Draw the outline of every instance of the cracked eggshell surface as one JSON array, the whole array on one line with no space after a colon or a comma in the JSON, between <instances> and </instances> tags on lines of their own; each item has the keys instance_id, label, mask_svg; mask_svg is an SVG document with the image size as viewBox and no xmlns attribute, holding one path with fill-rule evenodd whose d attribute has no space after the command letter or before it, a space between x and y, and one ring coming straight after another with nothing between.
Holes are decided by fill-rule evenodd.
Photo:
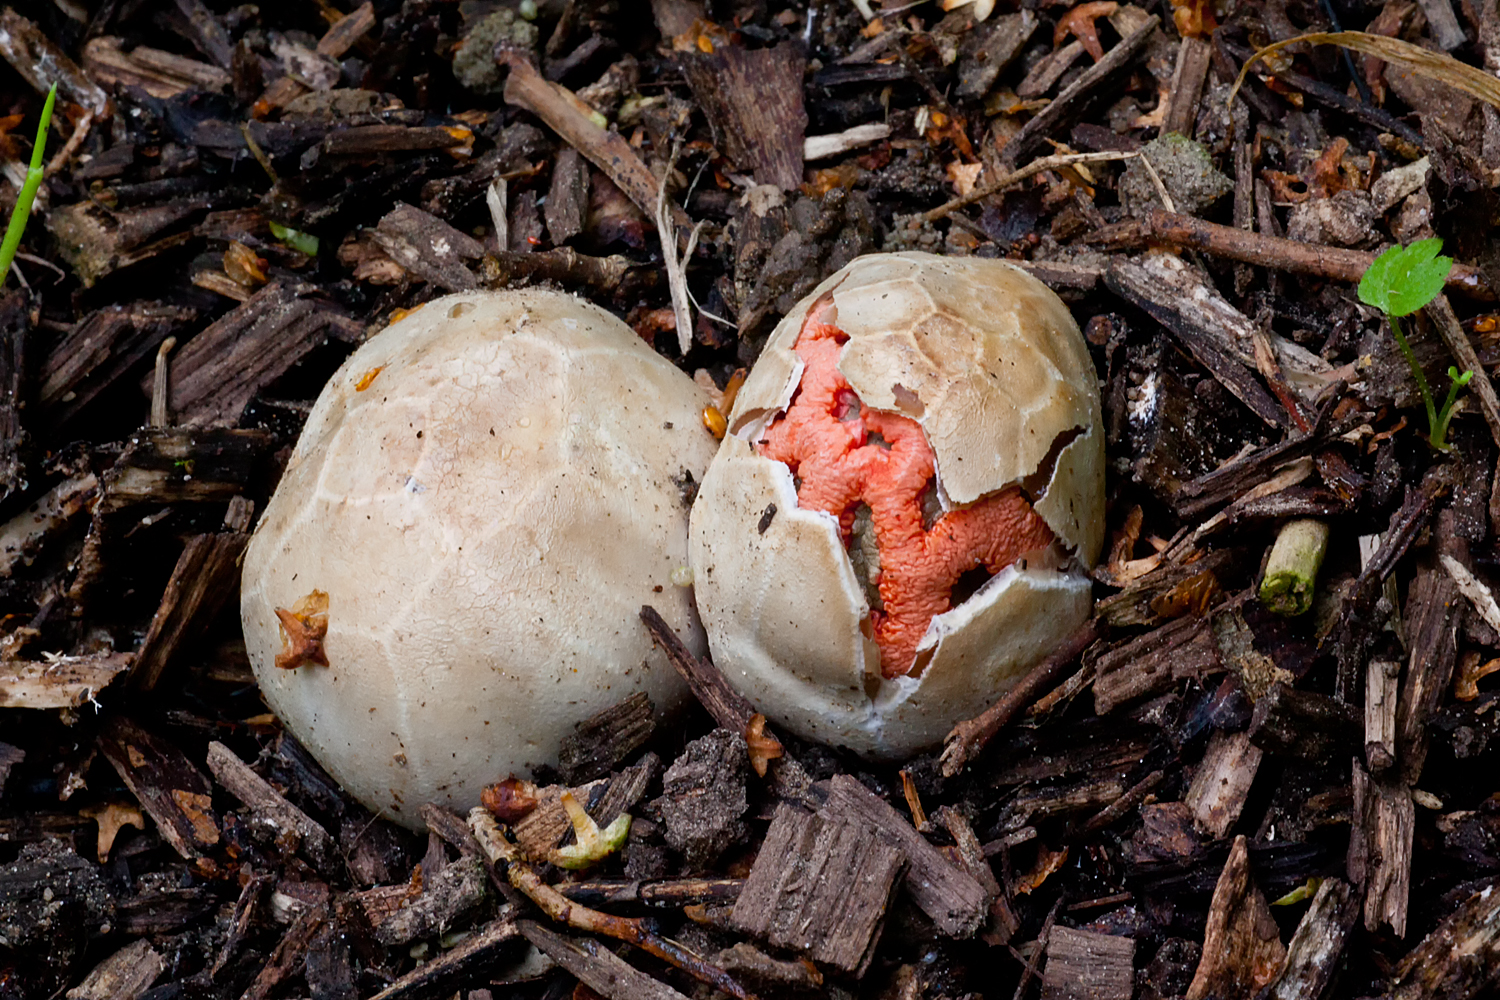
<instances>
[{"instance_id":1,"label":"cracked eggshell surface","mask_svg":"<svg viewBox=\"0 0 1500 1000\"><path fill-rule=\"evenodd\" d=\"M682 485L701 479L717 445L700 425L706 395L617 318L573 296L543 291L456 294L430 302L378 334L353 354L324 388L245 555L241 611L247 649L266 700L288 728L347 790L371 809L418 828L422 803L432 801L463 812L478 803L481 786L556 761L560 743L584 719L642 690L664 714L685 699L686 688L637 618L641 605L652 604L700 654L705 644L687 588L672 586L673 571L687 563L687 508ZM288 642L275 609L296 609L314 590L327 593L326 667L308 663L286 670L273 664Z\"/></svg>"},{"instance_id":2,"label":"cracked eggshell surface","mask_svg":"<svg viewBox=\"0 0 1500 1000\"><path fill-rule=\"evenodd\" d=\"M1071 313L1050 289L1017 268L999 261L898 252L860 257L816 288L777 327L736 398L727 433L694 502L690 535L696 594L714 660L729 681L766 716L801 736L877 758L905 757L939 743L954 723L982 712L1088 617L1092 606L1091 584L1083 569L1094 564L1103 541L1104 461L1097 376ZM796 480L786 464L759 455L757 443L792 402L805 366L793 349L809 313L824 295L832 298L829 322L847 334L836 365L864 406L906 416L918 422L934 455L938 496L947 511L1019 484L1061 547L1048 558L1013 563L992 576L972 596L933 618L920 644L919 673L883 679L870 622L870 605L832 514L798 507Z\"/></svg>"}]
</instances>

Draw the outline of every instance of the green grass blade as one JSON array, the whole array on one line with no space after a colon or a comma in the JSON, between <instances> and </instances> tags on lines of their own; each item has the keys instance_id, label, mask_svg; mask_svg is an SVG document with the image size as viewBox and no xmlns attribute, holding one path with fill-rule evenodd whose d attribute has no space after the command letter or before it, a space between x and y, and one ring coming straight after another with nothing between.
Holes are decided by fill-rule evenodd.
<instances>
[{"instance_id":1,"label":"green grass blade","mask_svg":"<svg viewBox=\"0 0 1500 1000\"><path fill-rule=\"evenodd\" d=\"M27 224L34 199L43 179L45 142L56 97L56 83L48 93L42 112L29 168L11 215L3 241L0 245L0 287L8 276Z\"/></svg>"}]
</instances>

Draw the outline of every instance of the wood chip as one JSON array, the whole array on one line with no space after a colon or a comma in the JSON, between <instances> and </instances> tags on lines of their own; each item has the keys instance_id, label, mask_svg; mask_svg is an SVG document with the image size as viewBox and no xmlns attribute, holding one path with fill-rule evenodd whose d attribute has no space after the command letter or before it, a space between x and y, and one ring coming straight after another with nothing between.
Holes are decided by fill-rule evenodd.
<instances>
[{"instance_id":1,"label":"wood chip","mask_svg":"<svg viewBox=\"0 0 1500 1000\"><path fill-rule=\"evenodd\" d=\"M342 311L320 296L315 287L276 280L271 281L250 298L196 335L173 356L171 364L169 410L181 424L194 426L235 425L255 394L288 371L317 346L327 341L347 319Z\"/></svg>"},{"instance_id":2,"label":"wood chip","mask_svg":"<svg viewBox=\"0 0 1500 1000\"><path fill-rule=\"evenodd\" d=\"M41 661L0 660L0 708L52 709L77 708L92 701L118 676L129 668L132 658L131 653L109 653L84 656L61 656Z\"/></svg>"},{"instance_id":3,"label":"wood chip","mask_svg":"<svg viewBox=\"0 0 1500 1000\"><path fill-rule=\"evenodd\" d=\"M1352 770L1353 803L1347 865L1350 878L1364 888L1364 922L1367 930L1374 931L1387 925L1399 936L1405 935L1411 882L1411 869L1416 810L1409 788L1398 778L1372 779L1356 760Z\"/></svg>"},{"instance_id":4,"label":"wood chip","mask_svg":"<svg viewBox=\"0 0 1500 1000\"><path fill-rule=\"evenodd\" d=\"M1210 907L1201 960L1186 994L1186 1000L1250 1000L1280 972L1285 953L1277 925L1262 894L1252 879L1246 837L1237 836L1215 888Z\"/></svg>"},{"instance_id":5,"label":"wood chip","mask_svg":"<svg viewBox=\"0 0 1500 1000\"><path fill-rule=\"evenodd\" d=\"M516 925L524 937L588 987L610 1000L688 1000L683 994L631 966L592 938L567 936L553 931L533 921L523 920Z\"/></svg>"},{"instance_id":6,"label":"wood chip","mask_svg":"<svg viewBox=\"0 0 1500 1000\"><path fill-rule=\"evenodd\" d=\"M790 41L771 47L748 49L740 45L714 45L712 52L691 51L680 56L685 76L721 147L733 163L752 171L757 184L771 184L783 190L794 190L802 183L803 139L808 118L803 106L803 80L807 59L803 45Z\"/></svg>"},{"instance_id":7,"label":"wood chip","mask_svg":"<svg viewBox=\"0 0 1500 1000\"><path fill-rule=\"evenodd\" d=\"M831 779L829 798L819 814L825 817L847 817L878 833L896 846L907 861L908 869L904 884L913 902L932 919L940 931L952 937L969 937L981 927L989 911L989 895L978 881L952 864L940 851L925 839L891 806L850 776L840 774Z\"/></svg>"},{"instance_id":8,"label":"wood chip","mask_svg":"<svg viewBox=\"0 0 1500 1000\"><path fill-rule=\"evenodd\" d=\"M1196 827L1216 840L1223 838L1238 820L1258 770L1262 755L1261 749L1251 744L1249 732L1214 731L1183 801L1192 811Z\"/></svg>"},{"instance_id":9,"label":"wood chip","mask_svg":"<svg viewBox=\"0 0 1500 1000\"><path fill-rule=\"evenodd\" d=\"M1360 912L1359 899L1350 884L1334 877L1323 881L1290 941L1284 967L1265 995L1267 1000L1317 1000L1324 995L1341 969L1346 943Z\"/></svg>"},{"instance_id":10,"label":"wood chip","mask_svg":"<svg viewBox=\"0 0 1500 1000\"><path fill-rule=\"evenodd\" d=\"M484 256L483 244L434 216L408 204L401 204L381 218L372 235L375 243L400 265L417 277L450 292L468 291L476 287L479 281L464 261L476 261Z\"/></svg>"},{"instance_id":11,"label":"wood chip","mask_svg":"<svg viewBox=\"0 0 1500 1000\"><path fill-rule=\"evenodd\" d=\"M1045 1000L1129 1000L1134 995L1135 979L1134 968L1135 940L1130 938L1054 925L1048 935L1046 945L1046 965L1043 975L1041 997Z\"/></svg>"},{"instance_id":12,"label":"wood chip","mask_svg":"<svg viewBox=\"0 0 1500 1000\"><path fill-rule=\"evenodd\" d=\"M65 992L66 1000L135 1000L145 992L165 969L166 963L148 940L140 938L124 946L99 963L81 983Z\"/></svg>"},{"instance_id":13,"label":"wood chip","mask_svg":"<svg viewBox=\"0 0 1500 1000\"><path fill-rule=\"evenodd\" d=\"M335 861L337 848L335 842L325 829L299 808L288 801L268 782L243 762L229 748L214 740L208 746L207 765L218 781L247 807L253 815L275 827L280 835L292 835L310 859L320 866L325 866Z\"/></svg>"},{"instance_id":14,"label":"wood chip","mask_svg":"<svg viewBox=\"0 0 1500 1000\"><path fill-rule=\"evenodd\" d=\"M212 808L212 784L173 744L150 733L124 715L115 714L106 721L97 738L100 750L141 805L144 812L152 818L165 841L185 859L197 858L220 842L219 823Z\"/></svg>"},{"instance_id":15,"label":"wood chip","mask_svg":"<svg viewBox=\"0 0 1500 1000\"><path fill-rule=\"evenodd\" d=\"M811 814L784 803L778 807L749 876L735 904L730 920L737 929L767 941L774 947L788 949L860 977L869 966L897 878L906 864L900 850L857 821Z\"/></svg>"}]
</instances>

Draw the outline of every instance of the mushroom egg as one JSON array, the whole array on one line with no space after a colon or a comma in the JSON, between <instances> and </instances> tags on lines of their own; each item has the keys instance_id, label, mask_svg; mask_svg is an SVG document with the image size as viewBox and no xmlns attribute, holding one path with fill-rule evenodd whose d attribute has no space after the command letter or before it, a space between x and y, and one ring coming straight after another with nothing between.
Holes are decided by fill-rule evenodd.
<instances>
[{"instance_id":1,"label":"mushroom egg","mask_svg":"<svg viewBox=\"0 0 1500 1000\"><path fill-rule=\"evenodd\" d=\"M887 760L906 756L938 744L954 723L982 712L1087 618L1093 606L1089 569L1103 541L1104 459L1097 378L1084 341L1066 306L1042 283L1004 261L893 252L859 257L820 285L778 324L736 398L726 433L692 508L690 541L697 602L714 662L733 686L771 720L806 738Z\"/></svg>"},{"instance_id":2,"label":"mushroom egg","mask_svg":"<svg viewBox=\"0 0 1500 1000\"><path fill-rule=\"evenodd\" d=\"M347 360L320 395L245 555L241 609L247 650L265 698L287 728L348 791L374 811L416 828L426 801L462 811L478 804L481 786L555 762L575 723L642 691L663 714L685 700L686 687L638 620L642 605L654 605L697 654L705 648L689 589L672 583L687 563L687 505L717 446L700 425L706 394L611 314L568 294L531 290L453 295L431 301L374 336Z\"/></svg>"}]
</instances>

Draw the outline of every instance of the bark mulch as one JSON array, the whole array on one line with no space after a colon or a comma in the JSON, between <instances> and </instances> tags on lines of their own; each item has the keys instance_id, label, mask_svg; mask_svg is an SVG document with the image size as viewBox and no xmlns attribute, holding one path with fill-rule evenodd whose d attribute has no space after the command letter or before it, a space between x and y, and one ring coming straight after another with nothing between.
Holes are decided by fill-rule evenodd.
<instances>
[{"instance_id":1,"label":"bark mulch","mask_svg":"<svg viewBox=\"0 0 1500 1000\"><path fill-rule=\"evenodd\" d=\"M220 0L30 0L0 12L0 201L13 200L46 87L60 90L44 185L0 314L0 998L561 997L1177 998L1476 997L1500 984L1500 687L1486 675L1500 667L1499 413L1489 376L1500 361L1500 109L1396 63L1303 42L1257 65L1231 104L1230 83L1256 48L1307 31L1354 29L1406 40L1500 76L1500 15L1493 0L1184 0L1162 3L960 0L380 0L232 6ZM561 785L635 824L622 852L580 875L533 863L497 828L429 808L424 838L372 816L342 793L263 707L238 633L237 563L319 387L351 350L401 311L453 290L544 284L580 293L621 316L663 354L722 389L799 297L859 253L899 248L1007 258L1058 290L1084 327L1100 375L1108 427L1110 533L1094 618L994 708L927 756L884 768L782 735L785 753L756 774L767 741L722 679L649 621L701 697L683 726L655 732L638 704L583 724L515 836L544 846L561 836ZM1407 324L1418 359L1441 395L1449 365L1474 372L1444 452L1430 447L1416 385L1381 316L1359 303L1353 286L1379 249L1438 234L1457 263L1446 294ZM1284 524L1309 517L1332 526L1313 610L1293 619L1272 614L1256 596L1263 559Z\"/></svg>"}]
</instances>

